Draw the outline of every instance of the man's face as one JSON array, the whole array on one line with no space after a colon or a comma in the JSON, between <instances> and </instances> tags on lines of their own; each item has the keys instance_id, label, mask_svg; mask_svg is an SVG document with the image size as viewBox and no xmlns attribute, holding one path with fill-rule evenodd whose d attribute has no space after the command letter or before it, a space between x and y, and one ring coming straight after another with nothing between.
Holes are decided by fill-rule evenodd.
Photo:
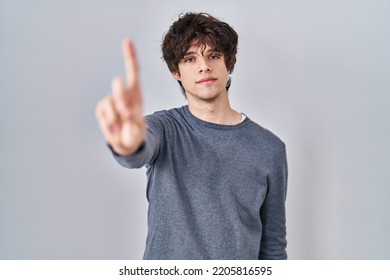
<instances>
[{"instance_id":1,"label":"man's face","mask_svg":"<svg viewBox=\"0 0 390 280\"><path fill-rule=\"evenodd\" d=\"M194 99L207 101L209 102L214 100L226 93L226 85L229 73L226 67L223 54L216 51L207 45L202 54L202 46L200 45L193 44L188 50L182 59L178 63L179 73L172 73L175 78L181 82L186 92L186 95L189 102Z\"/></svg>"}]
</instances>

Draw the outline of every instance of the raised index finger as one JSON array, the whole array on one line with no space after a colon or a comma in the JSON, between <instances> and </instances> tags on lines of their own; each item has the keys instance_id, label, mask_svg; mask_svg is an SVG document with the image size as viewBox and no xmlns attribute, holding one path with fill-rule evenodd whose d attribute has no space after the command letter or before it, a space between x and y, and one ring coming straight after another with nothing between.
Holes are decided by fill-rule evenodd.
<instances>
[{"instance_id":1,"label":"raised index finger","mask_svg":"<svg viewBox=\"0 0 390 280\"><path fill-rule=\"evenodd\" d=\"M138 77L139 72L137 59L134 45L132 41L128 39L124 39L122 42L122 47L125 64L126 79L127 81L128 86L131 87L138 83Z\"/></svg>"}]
</instances>

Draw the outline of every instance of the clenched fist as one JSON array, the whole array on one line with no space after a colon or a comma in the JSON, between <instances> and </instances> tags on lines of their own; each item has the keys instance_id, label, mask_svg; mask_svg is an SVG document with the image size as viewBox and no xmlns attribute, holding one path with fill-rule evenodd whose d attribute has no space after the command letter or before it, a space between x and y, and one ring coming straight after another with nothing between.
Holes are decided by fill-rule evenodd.
<instances>
[{"instance_id":1,"label":"clenched fist","mask_svg":"<svg viewBox=\"0 0 390 280\"><path fill-rule=\"evenodd\" d=\"M96 116L101 130L107 142L117 154L124 156L130 155L136 152L144 142L146 133L146 128L143 114L143 110L141 90L139 80L139 70L134 46L132 42L125 38L122 43L123 54L125 63L126 81L119 77L113 79L112 84L112 93L98 102L96 109Z\"/></svg>"}]
</instances>

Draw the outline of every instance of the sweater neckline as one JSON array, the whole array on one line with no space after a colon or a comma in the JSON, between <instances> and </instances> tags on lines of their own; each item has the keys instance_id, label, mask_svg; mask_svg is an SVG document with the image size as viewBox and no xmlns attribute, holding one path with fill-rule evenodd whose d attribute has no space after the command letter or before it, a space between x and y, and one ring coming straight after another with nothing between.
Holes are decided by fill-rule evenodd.
<instances>
[{"instance_id":1,"label":"sweater neckline","mask_svg":"<svg viewBox=\"0 0 390 280\"><path fill-rule=\"evenodd\" d=\"M201 125L207 127L215 129L232 130L240 128L244 126L250 122L250 120L248 116L242 113L241 114L245 115L245 117L243 121L237 124L233 125L228 125L218 124L210 122L205 121L197 117L190 112L188 105L186 105L182 107L182 109L186 117L193 123L197 125Z\"/></svg>"}]
</instances>

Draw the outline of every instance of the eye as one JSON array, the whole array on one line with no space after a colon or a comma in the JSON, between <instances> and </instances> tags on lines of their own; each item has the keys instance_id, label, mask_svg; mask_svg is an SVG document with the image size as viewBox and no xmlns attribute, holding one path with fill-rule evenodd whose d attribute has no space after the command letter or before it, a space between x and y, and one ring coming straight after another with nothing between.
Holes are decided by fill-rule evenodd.
<instances>
[{"instance_id":1,"label":"eye","mask_svg":"<svg viewBox=\"0 0 390 280\"><path fill-rule=\"evenodd\" d=\"M193 57L184 57L183 60L183 62L188 63L196 61L195 60L195 58Z\"/></svg>"},{"instance_id":2,"label":"eye","mask_svg":"<svg viewBox=\"0 0 390 280\"><path fill-rule=\"evenodd\" d=\"M221 58L222 54L218 53L214 53L210 55L209 58L211 60L217 60Z\"/></svg>"}]
</instances>

